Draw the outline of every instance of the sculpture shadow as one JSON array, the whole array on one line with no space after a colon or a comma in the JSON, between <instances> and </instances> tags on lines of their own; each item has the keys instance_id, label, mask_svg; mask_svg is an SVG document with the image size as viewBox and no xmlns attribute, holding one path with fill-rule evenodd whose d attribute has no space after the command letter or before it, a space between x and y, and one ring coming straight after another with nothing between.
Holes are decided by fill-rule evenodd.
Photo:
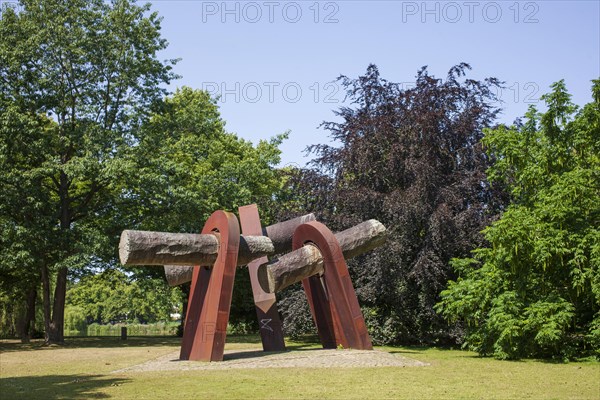
<instances>
[{"instance_id":1,"label":"sculpture shadow","mask_svg":"<svg viewBox=\"0 0 600 400\"><path fill-rule=\"evenodd\" d=\"M238 360L252 358L257 358L264 357L275 354L279 354L292 352L296 352L313 351L322 349L321 345L316 345L313 343L295 343L286 345L286 351L272 351L266 352L261 349L246 350L242 350L231 352L227 352L224 356L224 361L233 360Z\"/></svg>"},{"instance_id":2,"label":"sculpture shadow","mask_svg":"<svg viewBox=\"0 0 600 400\"><path fill-rule=\"evenodd\" d=\"M82 398L107 398L112 397L107 394L101 392L97 392L98 389L125 384L129 382L129 379L99 375L72 374L74 375L52 375L0 378L0 391L2 399L49 399Z\"/></svg>"}]
</instances>

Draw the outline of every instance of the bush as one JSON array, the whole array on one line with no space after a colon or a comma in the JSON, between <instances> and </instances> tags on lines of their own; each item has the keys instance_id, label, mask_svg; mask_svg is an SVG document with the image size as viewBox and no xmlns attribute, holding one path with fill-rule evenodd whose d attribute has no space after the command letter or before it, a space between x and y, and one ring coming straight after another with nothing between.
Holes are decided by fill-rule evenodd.
<instances>
[{"instance_id":1,"label":"bush","mask_svg":"<svg viewBox=\"0 0 600 400\"><path fill-rule=\"evenodd\" d=\"M283 330L285 335L290 337L296 339L308 334L316 334L316 328L313 320L305 293L301 288L295 287L291 287L283 291L282 298L278 303L278 307L281 311L283 322Z\"/></svg>"},{"instance_id":2,"label":"bush","mask_svg":"<svg viewBox=\"0 0 600 400\"><path fill-rule=\"evenodd\" d=\"M65 309L65 315L64 330L66 336L85 336L87 331L87 324L85 312L82 307L76 306L67 306Z\"/></svg>"},{"instance_id":3,"label":"bush","mask_svg":"<svg viewBox=\"0 0 600 400\"><path fill-rule=\"evenodd\" d=\"M126 323L102 325L95 323L89 325L86 331L68 330L65 329L65 336L121 336L121 327L126 327L129 336L176 336L179 322L160 322L152 324L141 324L137 323L129 324Z\"/></svg>"}]
</instances>

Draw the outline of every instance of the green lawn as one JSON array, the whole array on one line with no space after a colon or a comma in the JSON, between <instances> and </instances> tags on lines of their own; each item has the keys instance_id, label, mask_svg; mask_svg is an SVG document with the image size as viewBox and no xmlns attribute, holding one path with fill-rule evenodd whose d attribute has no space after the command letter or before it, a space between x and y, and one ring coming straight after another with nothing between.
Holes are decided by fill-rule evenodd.
<instances>
[{"instance_id":1,"label":"green lawn","mask_svg":"<svg viewBox=\"0 0 600 400\"><path fill-rule=\"evenodd\" d=\"M426 367L333 369L260 369L248 370L143 372L111 374L116 370L135 365L177 350L180 342L175 338L143 338L131 337L124 343L116 338L84 338L68 340L66 346L41 347L38 343L23 345L13 341L0 341L0 399L43 399L88 398L147 399L274 398L338 398L375 399L379 398L436 399L444 398L511 399L600 399L600 363L592 361L567 363L536 361L509 362L480 357L470 352L432 348L386 347L381 349L432 364ZM259 340L255 337L228 337L228 349L260 348ZM289 342L290 350L317 346L309 343Z\"/></svg>"}]
</instances>

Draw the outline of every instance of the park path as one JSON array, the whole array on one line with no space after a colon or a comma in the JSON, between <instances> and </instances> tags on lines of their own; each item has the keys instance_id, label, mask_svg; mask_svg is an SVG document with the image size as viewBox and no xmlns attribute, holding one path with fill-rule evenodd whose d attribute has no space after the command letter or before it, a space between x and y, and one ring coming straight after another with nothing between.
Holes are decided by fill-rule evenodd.
<instances>
[{"instance_id":1,"label":"park path","mask_svg":"<svg viewBox=\"0 0 600 400\"><path fill-rule=\"evenodd\" d=\"M226 350L223 362L211 362L183 361L179 360L179 351L170 353L147 362L115 371L113 373L157 371L182 370L216 370L270 368L350 368L373 367L413 367L426 366L430 364L399 355L377 350L369 351L363 350L306 349L281 352L266 353L255 349L248 350Z\"/></svg>"}]
</instances>

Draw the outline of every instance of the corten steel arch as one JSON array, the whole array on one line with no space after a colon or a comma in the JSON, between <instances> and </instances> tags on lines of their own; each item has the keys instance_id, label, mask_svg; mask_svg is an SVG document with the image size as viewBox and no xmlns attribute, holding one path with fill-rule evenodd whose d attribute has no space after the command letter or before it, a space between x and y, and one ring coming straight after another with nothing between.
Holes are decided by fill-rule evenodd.
<instances>
[{"instance_id":1,"label":"corten steel arch","mask_svg":"<svg viewBox=\"0 0 600 400\"><path fill-rule=\"evenodd\" d=\"M193 273L180 355L180 359L185 360L216 361L222 361L232 297L233 287L238 255L240 232L238 220L234 214L223 211L216 211L207 220L202 231L203 234L218 233L219 247L217 259L212 268L195 266Z\"/></svg>"},{"instance_id":2,"label":"corten steel arch","mask_svg":"<svg viewBox=\"0 0 600 400\"><path fill-rule=\"evenodd\" d=\"M307 244L315 245L322 254L324 262L324 272L322 276L316 275L306 278L302 282L319 335L323 348L335 348L339 345L348 348L366 350L372 350L372 345L360 307L349 274L339 243L332 232L323 223L312 221L299 226L296 230L293 237L293 249L295 250Z\"/></svg>"},{"instance_id":3,"label":"corten steel arch","mask_svg":"<svg viewBox=\"0 0 600 400\"><path fill-rule=\"evenodd\" d=\"M268 262L268 257L265 256L258 259L254 260L248 264L248 271L250 275L252 289L259 325L259 330L264 351L285 351L285 345L281 322L277 308L275 293L268 293L263 290L258 281L258 269L260 265ZM239 207L239 216L243 234L248 235L263 236L263 231L257 205L253 204Z\"/></svg>"}]
</instances>

